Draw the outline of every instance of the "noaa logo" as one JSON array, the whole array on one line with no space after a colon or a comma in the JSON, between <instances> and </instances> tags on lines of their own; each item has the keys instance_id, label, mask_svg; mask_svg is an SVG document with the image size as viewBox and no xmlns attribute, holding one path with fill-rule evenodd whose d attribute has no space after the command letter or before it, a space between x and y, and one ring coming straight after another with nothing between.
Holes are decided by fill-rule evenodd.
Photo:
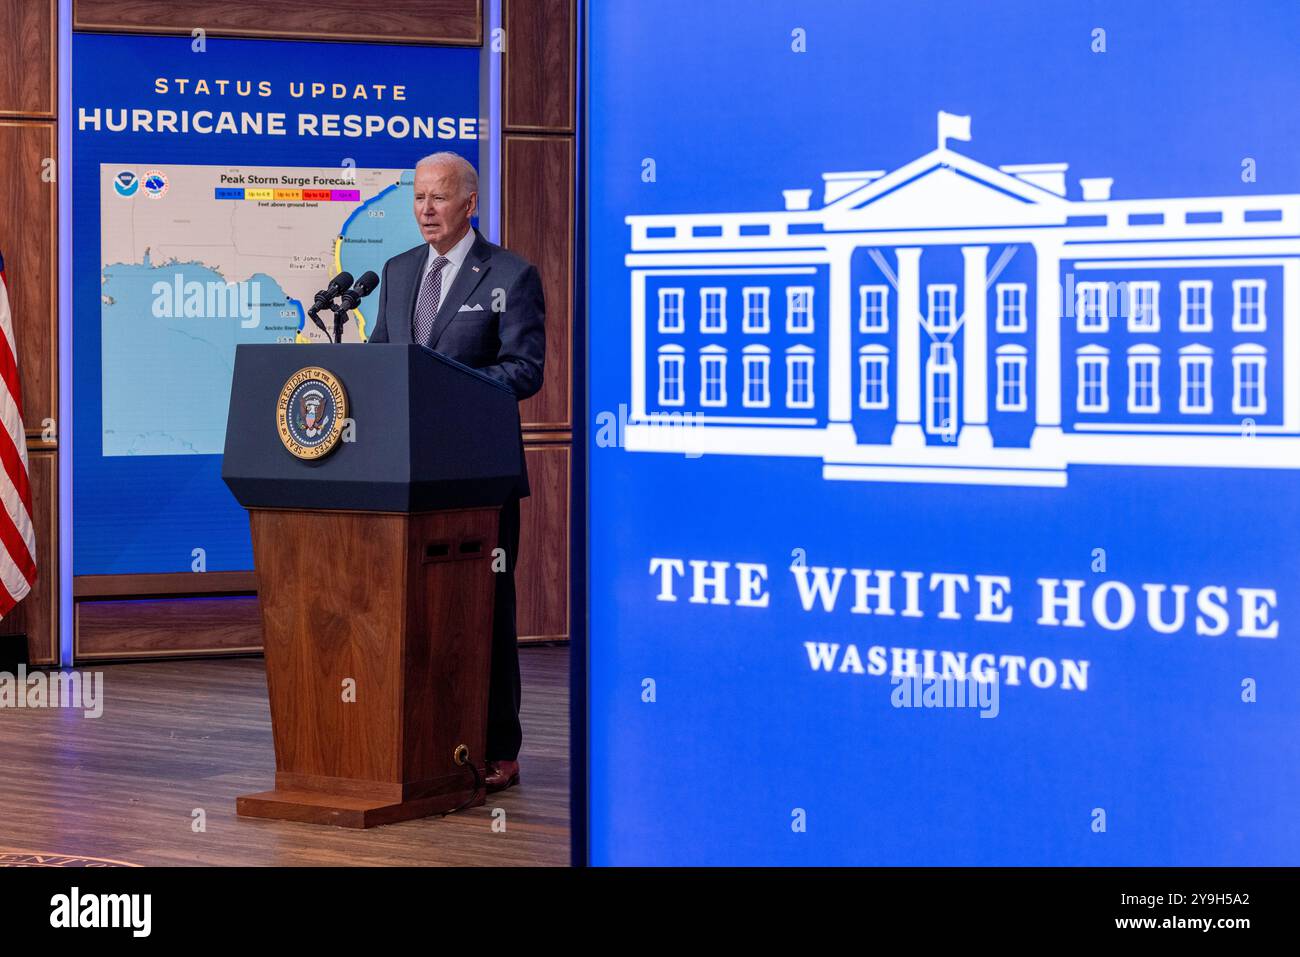
<instances>
[{"instance_id":1,"label":"noaa logo","mask_svg":"<svg viewBox=\"0 0 1300 957\"><path fill-rule=\"evenodd\" d=\"M150 170L145 173L143 181L144 190L149 197L156 199L164 195L168 188L168 180L163 172L156 170Z\"/></svg>"},{"instance_id":2,"label":"noaa logo","mask_svg":"<svg viewBox=\"0 0 1300 957\"><path fill-rule=\"evenodd\" d=\"M287 450L296 457L307 460L319 458L330 452L338 443L347 414L347 397L340 381L331 373L321 367L307 367L294 373L286 382L278 399L276 413L277 426L281 440Z\"/></svg>"},{"instance_id":3,"label":"noaa logo","mask_svg":"<svg viewBox=\"0 0 1300 957\"><path fill-rule=\"evenodd\" d=\"M129 197L134 195L138 192L140 181L137 175L133 171L125 170L120 172L114 177L113 184L115 190L118 195L125 197Z\"/></svg>"}]
</instances>

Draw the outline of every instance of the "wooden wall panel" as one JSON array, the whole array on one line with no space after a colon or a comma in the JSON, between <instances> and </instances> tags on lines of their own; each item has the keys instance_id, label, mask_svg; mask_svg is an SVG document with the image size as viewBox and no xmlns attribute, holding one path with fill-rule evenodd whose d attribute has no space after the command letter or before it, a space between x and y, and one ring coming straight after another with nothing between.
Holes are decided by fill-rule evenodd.
<instances>
[{"instance_id":1,"label":"wooden wall panel","mask_svg":"<svg viewBox=\"0 0 1300 957\"><path fill-rule=\"evenodd\" d=\"M197 27L214 36L274 37L292 39L344 40L478 46L482 41L481 0L384 0L380 3L364 3L356 0L133 0L74 0L74 29L90 31L188 35Z\"/></svg>"},{"instance_id":2,"label":"wooden wall panel","mask_svg":"<svg viewBox=\"0 0 1300 957\"><path fill-rule=\"evenodd\" d=\"M0 0L0 116L15 115L51 118L55 117L56 97L57 32L56 28L56 0Z\"/></svg>"},{"instance_id":3,"label":"wooden wall panel","mask_svg":"<svg viewBox=\"0 0 1300 957\"><path fill-rule=\"evenodd\" d=\"M571 137L507 134L503 141L502 186L505 201L502 212L503 245L535 264L542 275L547 313L547 341L544 389L520 406L524 430L551 429L571 429L573 285L574 245L574 145Z\"/></svg>"},{"instance_id":4,"label":"wooden wall panel","mask_svg":"<svg viewBox=\"0 0 1300 957\"><path fill-rule=\"evenodd\" d=\"M12 311L26 426L38 577L30 593L0 625L0 634L26 634L28 661L38 665L58 662L58 511L56 442L40 440L45 418L53 418L57 405L57 198L56 153L57 9L55 0L0 0L0 156L5 157L7 173L0 195L0 252L5 258L7 292Z\"/></svg>"},{"instance_id":5,"label":"wooden wall panel","mask_svg":"<svg viewBox=\"0 0 1300 957\"><path fill-rule=\"evenodd\" d=\"M547 305L547 356L544 388L520 406L533 495L523 503L519 576L519 632L522 641L569 638L570 516L574 376L583 374L573 353L575 240L576 84L576 0L501 0L505 42L502 73L501 226L504 244L534 262L542 273Z\"/></svg>"},{"instance_id":6,"label":"wooden wall panel","mask_svg":"<svg viewBox=\"0 0 1300 957\"><path fill-rule=\"evenodd\" d=\"M55 375L57 348L57 184L42 177L46 159L56 156L56 128L51 122L0 120L0 154L8 164L4 187L0 192L0 252L5 258L7 288L13 317L24 403L24 419L29 437L39 438L42 420L55 415L57 400Z\"/></svg>"},{"instance_id":7,"label":"wooden wall panel","mask_svg":"<svg viewBox=\"0 0 1300 957\"><path fill-rule=\"evenodd\" d=\"M574 0L503 0L503 25L505 29L506 51L502 76L503 122L507 131L544 131L573 133L575 126L576 94L576 13Z\"/></svg>"},{"instance_id":8,"label":"wooden wall panel","mask_svg":"<svg viewBox=\"0 0 1300 957\"><path fill-rule=\"evenodd\" d=\"M29 470L33 501L33 524L37 547L36 558L38 577L31 591L7 618L0 622L0 634L26 634L28 659L32 664L50 664L58 661L57 616L58 573L57 558L57 453L50 451L33 452L29 453Z\"/></svg>"},{"instance_id":9,"label":"wooden wall panel","mask_svg":"<svg viewBox=\"0 0 1300 957\"><path fill-rule=\"evenodd\" d=\"M532 495L521 502L520 556L517 568L517 631L521 641L567 639L569 635L569 501L571 478L571 455L568 443L525 446Z\"/></svg>"},{"instance_id":10,"label":"wooden wall panel","mask_svg":"<svg viewBox=\"0 0 1300 957\"><path fill-rule=\"evenodd\" d=\"M77 660L261 652L262 632L258 602L255 597L236 597L160 599L144 601L81 601L76 604L74 656Z\"/></svg>"},{"instance_id":11,"label":"wooden wall panel","mask_svg":"<svg viewBox=\"0 0 1300 957\"><path fill-rule=\"evenodd\" d=\"M240 571L189 572L115 575L80 575L74 579L74 597L78 599L87 598L136 598L168 595L187 596L199 594L211 595L222 594L255 594L257 587L256 573L250 570Z\"/></svg>"}]
</instances>

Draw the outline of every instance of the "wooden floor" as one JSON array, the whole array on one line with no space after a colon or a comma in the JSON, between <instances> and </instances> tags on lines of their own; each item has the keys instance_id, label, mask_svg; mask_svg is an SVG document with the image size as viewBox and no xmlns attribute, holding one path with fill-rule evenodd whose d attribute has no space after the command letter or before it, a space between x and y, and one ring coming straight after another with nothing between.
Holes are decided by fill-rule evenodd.
<instances>
[{"instance_id":1,"label":"wooden floor","mask_svg":"<svg viewBox=\"0 0 1300 957\"><path fill-rule=\"evenodd\" d=\"M443 818L428 818L364 831L235 817L235 796L272 786L274 757L263 664L261 658L104 665L104 714L89 720L79 711L0 709L0 856L22 851L109 859L144 865L565 865L569 862L568 647L520 648L523 687L521 785L488 797L487 805ZM493 831L493 808L504 809L505 831ZM194 831L195 810L205 811L206 831Z\"/></svg>"}]
</instances>

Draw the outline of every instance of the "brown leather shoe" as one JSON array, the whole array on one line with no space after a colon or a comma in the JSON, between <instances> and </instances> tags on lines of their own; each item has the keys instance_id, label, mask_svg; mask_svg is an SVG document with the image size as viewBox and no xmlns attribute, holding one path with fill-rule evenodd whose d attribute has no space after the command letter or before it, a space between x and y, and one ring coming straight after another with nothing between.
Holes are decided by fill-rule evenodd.
<instances>
[{"instance_id":1,"label":"brown leather shoe","mask_svg":"<svg viewBox=\"0 0 1300 957\"><path fill-rule=\"evenodd\" d=\"M519 763L515 761L492 761L486 763L486 772L485 783L487 792L492 793L504 790L519 783Z\"/></svg>"}]
</instances>

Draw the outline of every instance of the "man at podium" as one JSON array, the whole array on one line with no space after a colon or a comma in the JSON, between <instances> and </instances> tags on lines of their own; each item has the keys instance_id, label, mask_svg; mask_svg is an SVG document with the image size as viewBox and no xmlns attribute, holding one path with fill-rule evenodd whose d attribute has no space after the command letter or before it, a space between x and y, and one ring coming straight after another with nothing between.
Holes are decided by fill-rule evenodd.
<instances>
[{"instance_id":1,"label":"man at podium","mask_svg":"<svg viewBox=\"0 0 1300 957\"><path fill-rule=\"evenodd\" d=\"M474 166L457 154L442 151L418 160L414 176L414 214L425 243L390 259L383 268L377 318L369 342L418 343L480 371L511 388L519 401L536 394L542 385L545 347L544 298L538 270L524 259L484 239L469 223L477 207L478 178ZM487 791L498 791L519 783L518 754L521 746L520 685L515 618L515 569L519 539L519 502L530 493L525 472L515 493L501 508L499 544L506 552L507 571L496 579L486 743ZM439 409L435 414L456 415L456 409Z\"/></svg>"}]
</instances>

